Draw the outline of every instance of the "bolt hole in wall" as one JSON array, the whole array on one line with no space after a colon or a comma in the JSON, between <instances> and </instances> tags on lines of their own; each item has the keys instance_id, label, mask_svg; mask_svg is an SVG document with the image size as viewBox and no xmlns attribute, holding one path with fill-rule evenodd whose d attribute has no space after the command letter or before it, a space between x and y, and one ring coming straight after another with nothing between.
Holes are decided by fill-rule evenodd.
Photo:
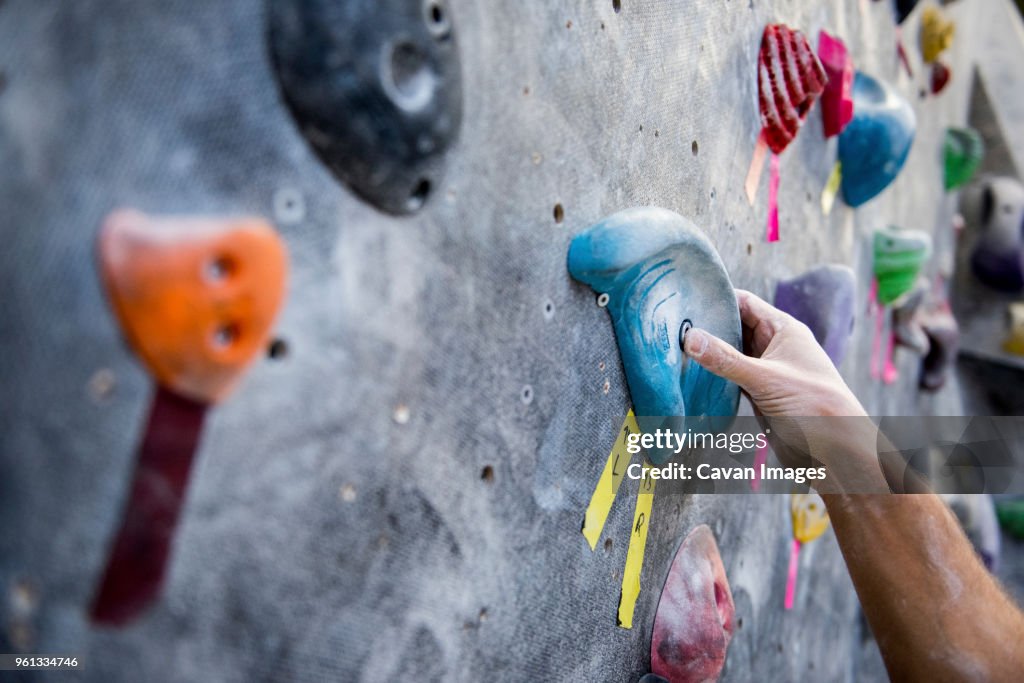
<instances>
[{"instance_id":1,"label":"bolt hole in wall","mask_svg":"<svg viewBox=\"0 0 1024 683\"><path fill-rule=\"evenodd\" d=\"M612 6L615 13L619 13L621 10L621 0L612 0Z\"/></svg>"},{"instance_id":2,"label":"bolt hole in wall","mask_svg":"<svg viewBox=\"0 0 1024 683\"><path fill-rule=\"evenodd\" d=\"M553 217L556 224L561 224L564 219L564 209L561 203L556 203L553 209Z\"/></svg>"},{"instance_id":3,"label":"bolt hole in wall","mask_svg":"<svg viewBox=\"0 0 1024 683\"><path fill-rule=\"evenodd\" d=\"M520 395L521 400L524 404L528 405L532 402L533 398L533 388L529 385L525 385L522 389Z\"/></svg>"},{"instance_id":4,"label":"bolt hole in wall","mask_svg":"<svg viewBox=\"0 0 1024 683\"><path fill-rule=\"evenodd\" d=\"M555 307L552 301L548 300L544 304L543 308L544 318L548 320L553 319L555 311Z\"/></svg>"},{"instance_id":5,"label":"bolt hole in wall","mask_svg":"<svg viewBox=\"0 0 1024 683\"><path fill-rule=\"evenodd\" d=\"M285 359L289 352L289 348L287 343L284 339L276 338L268 345L267 354L270 359L277 360Z\"/></svg>"},{"instance_id":6,"label":"bolt hole in wall","mask_svg":"<svg viewBox=\"0 0 1024 683\"><path fill-rule=\"evenodd\" d=\"M613 547L613 541L611 538L607 538L604 543L604 549L606 553L610 553Z\"/></svg>"},{"instance_id":7,"label":"bolt hole in wall","mask_svg":"<svg viewBox=\"0 0 1024 683\"><path fill-rule=\"evenodd\" d=\"M699 148L698 141L694 140L691 145L691 151L694 156L697 156L699 152Z\"/></svg>"},{"instance_id":8,"label":"bolt hole in wall","mask_svg":"<svg viewBox=\"0 0 1024 683\"><path fill-rule=\"evenodd\" d=\"M487 483L492 483L494 479L494 471L492 466L488 465L482 469L481 474L481 480Z\"/></svg>"},{"instance_id":9,"label":"bolt hole in wall","mask_svg":"<svg viewBox=\"0 0 1024 683\"><path fill-rule=\"evenodd\" d=\"M448 21L447 12L440 2L433 0L428 0L425 3L425 13L427 26L433 36L438 39L442 39L447 38L450 34L450 22Z\"/></svg>"},{"instance_id":10,"label":"bolt hole in wall","mask_svg":"<svg viewBox=\"0 0 1024 683\"><path fill-rule=\"evenodd\" d=\"M305 205L303 195L293 188L282 188L274 193L273 200L273 209L275 217L281 224L295 224L301 222L305 217Z\"/></svg>"}]
</instances>

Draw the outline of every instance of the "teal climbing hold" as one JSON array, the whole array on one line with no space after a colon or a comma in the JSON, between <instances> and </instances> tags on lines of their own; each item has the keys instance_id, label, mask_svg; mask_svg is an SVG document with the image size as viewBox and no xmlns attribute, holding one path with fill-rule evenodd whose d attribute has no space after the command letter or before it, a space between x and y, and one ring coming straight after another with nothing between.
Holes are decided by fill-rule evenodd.
<instances>
[{"instance_id":1,"label":"teal climbing hold","mask_svg":"<svg viewBox=\"0 0 1024 683\"><path fill-rule=\"evenodd\" d=\"M734 290L724 266L712 244L690 221L671 211L653 206L623 210L605 218L574 238L568 252L568 269L574 278L591 286L598 294L608 294L607 309L611 315L634 408L643 428L644 417L718 416L726 419L709 421L708 427L726 429L736 414L739 396L739 387L690 362L681 348L682 336L690 325L704 329L741 349L742 342L740 320ZM668 459L669 454L647 454L658 465Z\"/></svg>"},{"instance_id":2,"label":"teal climbing hold","mask_svg":"<svg viewBox=\"0 0 1024 683\"><path fill-rule=\"evenodd\" d=\"M908 101L889 85L858 71L855 76L853 91L853 118L839 135L838 156L842 166L842 191L845 202L853 207L860 206L883 191L899 174L909 153L915 135L916 121L914 112Z\"/></svg>"}]
</instances>

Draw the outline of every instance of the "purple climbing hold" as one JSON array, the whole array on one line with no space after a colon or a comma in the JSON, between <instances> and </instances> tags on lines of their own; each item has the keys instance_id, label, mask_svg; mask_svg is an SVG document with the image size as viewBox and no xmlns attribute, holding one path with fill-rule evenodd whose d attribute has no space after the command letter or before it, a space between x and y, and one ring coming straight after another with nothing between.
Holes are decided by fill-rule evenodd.
<instances>
[{"instance_id":1,"label":"purple climbing hold","mask_svg":"<svg viewBox=\"0 0 1024 683\"><path fill-rule=\"evenodd\" d=\"M846 266L831 264L813 269L796 278L778 282L775 294L775 305L807 325L836 366L840 365L846 353L854 319L856 284L856 278L852 270Z\"/></svg>"},{"instance_id":2,"label":"purple climbing hold","mask_svg":"<svg viewBox=\"0 0 1024 683\"><path fill-rule=\"evenodd\" d=\"M987 180L982 187L979 232L971 256L972 269L977 278L992 288L1012 293L1024 290L1024 185L1011 177L995 177Z\"/></svg>"}]
</instances>

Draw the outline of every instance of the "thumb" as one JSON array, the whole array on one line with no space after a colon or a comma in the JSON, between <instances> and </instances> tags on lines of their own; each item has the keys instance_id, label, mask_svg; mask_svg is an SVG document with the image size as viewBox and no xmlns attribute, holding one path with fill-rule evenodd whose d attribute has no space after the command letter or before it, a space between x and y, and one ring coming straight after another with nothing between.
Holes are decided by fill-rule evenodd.
<instances>
[{"instance_id":1,"label":"thumb","mask_svg":"<svg viewBox=\"0 0 1024 683\"><path fill-rule=\"evenodd\" d=\"M752 384L756 385L765 372L759 360L745 355L723 340L699 328L693 328L686 333L684 340L684 350L687 355L707 370L737 384L746 389Z\"/></svg>"}]
</instances>

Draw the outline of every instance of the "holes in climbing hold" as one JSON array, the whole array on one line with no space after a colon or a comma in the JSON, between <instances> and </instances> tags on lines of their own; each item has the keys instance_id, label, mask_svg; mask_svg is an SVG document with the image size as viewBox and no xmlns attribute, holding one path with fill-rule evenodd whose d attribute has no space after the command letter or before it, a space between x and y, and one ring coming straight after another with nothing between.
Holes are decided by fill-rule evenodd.
<instances>
[{"instance_id":1,"label":"holes in climbing hold","mask_svg":"<svg viewBox=\"0 0 1024 683\"><path fill-rule=\"evenodd\" d=\"M602 308L607 306L609 302L610 298L607 293L601 293L597 298L597 305Z\"/></svg>"},{"instance_id":2,"label":"holes in climbing hold","mask_svg":"<svg viewBox=\"0 0 1024 683\"><path fill-rule=\"evenodd\" d=\"M492 483L494 479L494 471L492 466L488 465L482 469L481 474L481 480L487 483Z\"/></svg>"},{"instance_id":3,"label":"holes in climbing hold","mask_svg":"<svg viewBox=\"0 0 1024 683\"><path fill-rule=\"evenodd\" d=\"M523 404L528 405L532 403L533 397L533 388L529 385L525 385L522 389L520 395L521 400Z\"/></svg>"},{"instance_id":4,"label":"holes in climbing hold","mask_svg":"<svg viewBox=\"0 0 1024 683\"><path fill-rule=\"evenodd\" d=\"M615 13L619 13L621 10L621 0L612 0L612 4L613 10Z\"/></svg>"},{"instance_id":5,"label":"holes in climbing hold","mask_svg":"<svg viewBox=\"0 0 1024 683\"><path fill-rule=\"evenodd\" d=\"M385 91L393 102L400 108L408 112L414 112L424 109L433 97L436 81L435 75L428 62L427 57L417 45L407 41L401 41L391 44L390 51L381 62L381 81Z\"/></svg>"},{"instance_id":6,"label":"holes in climbing hold","mask_svg":"<svg viewBox=\"0 0 1024 683\"><path fill-rule=\"evenodd\" d=\"M226 323L217 327L213 335L213 343L216 348L221 349L226 349L235 343L239 336L239 326L235 323Z\"/></svg>"},{"instance_id":7,"label":"holes in climbing hold","mask_svg":"<svg viewBox=\"0 0 1024 683\"><path fill-rule=\"evenodd\" d=\"M427 0L424 4L424 9L425 19L428 29L435 38L440 39L446 38L450 35L451 25L447 17L447 13L441 3L436 0Z\"/></svg>"},{"instance_id":8,"label":"holes in climbing hold","mask_svg":"<svg viewBox=\"0 0 1024 683\"><path fill-rule=\"evenodd\" d=\"M425 203L430 193L431 187L430 181L425 178L421 178L411 192L408 202L410 210L416 210L422 207Z\"/></svg>"},{"instance_id":9,"label":"holes in climbing hold","mask_svg":"<svg viewBox=\"0 0 1024 683\"><path fill-rule=\"evenodd\" d=\"M699 152L699 146L697 141L693 139L691 146L691 151L693 156L697 156Z\"/></svg>"},{"instance_id":10,"label":"holes in climbing hold","mask_svg":"<svg viewBox=\"0 0 1024 683\"><path fill-rule=\"evenodd\" d=\"M235 270L236 266L235 262L231 257L221 254L208 261L205 272L207 278L210 282L217 283L221 282L229 278Z\"/></svg>"},{"instance_id":11,"label":"holes in climbing hold","mask_svg":"<svg viewBox=\"0 0 1024 683\"><path fill-rule=\"evenodd\" d=\"M267 354L270 359L276 360L280 360L284 358L288 355L289 348L287 343L284 339L276 338L268 345Z\"/></svg>"},{"instance_id":12,"label":"holes in climbing hold","mask_svg":"<svg viewBox=\"0 0 1024 683\"><path fill-rule=\"evenodd\" d=\"M685 349L685 337L688 332L692 329L693 325L690 319L684 319L681 325L679 335L679 344L681 349Z\"/></svg>"},{"instance_id":13,"label":"holes in climbing hold","mask_svg":"<svg viewBox=\"0 0 1024 683\"><path fill-rule=\"evenodd\" d=\"M556 224L561 224L564 219L564 209L561 203L556 203L553 209L553 217Z\"/></svg>"}]
</instances>

